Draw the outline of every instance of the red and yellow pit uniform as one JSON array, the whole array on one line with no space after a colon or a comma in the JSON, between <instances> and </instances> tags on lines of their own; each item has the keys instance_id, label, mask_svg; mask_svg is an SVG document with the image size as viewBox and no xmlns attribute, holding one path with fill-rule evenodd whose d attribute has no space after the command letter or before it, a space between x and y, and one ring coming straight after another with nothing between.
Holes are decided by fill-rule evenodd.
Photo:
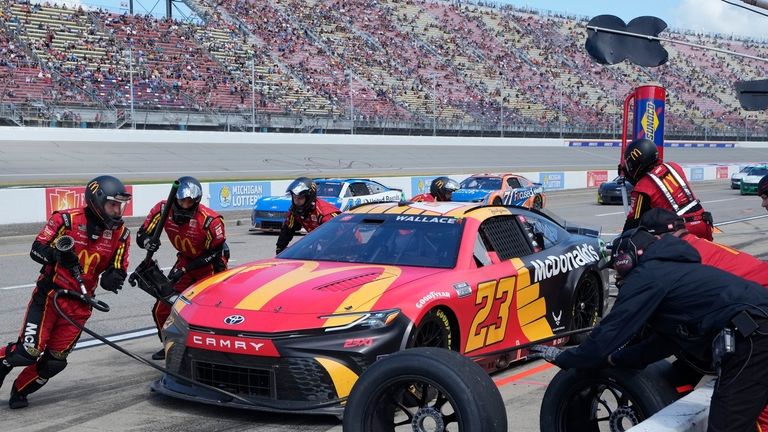
<instances>
[{"instance_id":1,"label":"red and yellow pit uniform","mask_svg":"<svg viewBox=\"0 0 768 432\"><path fill-rule=\"evenodd\" d=\"M88 233L88 219L83 208L54 212L43 229L37 236L33 244L31 254L32 258L43 265L26 312L24 322L17 343L0 348L0 357L5 373L15 366L26 366L13 383L15 393L27 395L41 388L47 381L66 367L66 358L80 337L81 330L59 315L53 303L55 293L59 290L70 290L81 293L80 286L71 271L56 261L54 243L62 236L71 236L74 240L74 252L80 267L82 281L89 295L93 296L100 274L103 278L116 271L124 279L128 265L128 255L130 244L130 232L123 224L117 230L103 230L91 237ZM62 312L79 325L85 325L92 312L92 307L79 299L69 296L58 296L57 303Z\"/></svg>"},{"instance_id":2,"label":"red and yellow pit uniform","mask_svg":"<svg viewBox=\"0 0 768 432\"><path fill-rule=\"evenodd\" d=\"M340 210L333 205L321 199L317 198L308 209L301 213L292 205L288 212L281 228L276 245L276 252L279 253L286 248L292 239L296 232L303 228L309 233L316 228L339 214Z\"/></svg>"},{"instance_id":3,"label":"red and yellow pit uniform","mask_svg":"<svg viewBox=\"0 0 768 432\"><path fill-rule=\"evenodd\" d=\"M700 202L693 193L689 185L682 168L674 162L667 162L656 166L638 180L631 194L630 209L623 231L639 226L640 219L644 212L652 208L660 208L669 209L684 218L687 230L692 234L708 240L712 240L712 224L710 214L705 212Z\"/></svg>"},{"instance_id":4,"label":"red and yellow pit uniform","mask_svg":"<svg viewBox=\"0 0 768 432\"><path fill-rule=\"evenodd\" d=\"M203 205L199 204L194 216L184 224L175 224L173 216L174 206L169 211L169 216L164 225L164 229L170 242L177 251L177 260L169 273L169 277L176 292L180 293L196 282L214 274L227 269L228 253L225 243L226 238L223 218L219 214ZM144 239L152 236L159 221L165 200L155 205L149 213L137 235L140 242ZM158 300L152 310L153 317L159 332L170 313L170 306L165 302Z\"/></svg>"},{"instance_id":5,"label":"red and yellow pit uniform","mask_svg":"<svg viewBox=\"0 0 768 432\"><path fill-rule=\"evenodd\" d=\"M430 193L424 193L415 196L410 199L411 202L435 202L437 201L435 197Z\"/></svg>"}]
</instances>

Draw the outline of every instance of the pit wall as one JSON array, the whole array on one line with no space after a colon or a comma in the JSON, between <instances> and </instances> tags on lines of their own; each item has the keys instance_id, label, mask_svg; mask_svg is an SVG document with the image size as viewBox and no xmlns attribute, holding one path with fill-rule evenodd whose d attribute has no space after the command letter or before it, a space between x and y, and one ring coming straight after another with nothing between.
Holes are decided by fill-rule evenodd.
<instances>
[{"instance_id":1,"label":"pit wall","mask_svg":"<svg viewBox=\"0 0 768 432\"><path fill-rule=\"evenodd\" d=\"M45 222L51 211L83 205L83 186L78 187L16 188L0 189L0 224L7 224ZM250 210L258 199L263 196L283 195L290 180L281 180L273 181L222 182L203 183L204 194L203 203L217 211L224 212L235 210ZM545 191L571 189L596 188L600 183L613 179L616 175L616 170L591 170L580 171L517 172L533 181L542 183ZM129 185L130 191L133 195L133 200L126 210L126 216L145 216L158 201L167 198L170 184ZM427 191L431 180L436 176L417 176L415 177L375 177L371 178L391 188L401 189L405 199ZM693 182L712 180L724 180L740 170L740 165L688 165L684 167L687 178ZM452 178L460 182L472 173L447 174Z\"/></svg>"}]
</instances>

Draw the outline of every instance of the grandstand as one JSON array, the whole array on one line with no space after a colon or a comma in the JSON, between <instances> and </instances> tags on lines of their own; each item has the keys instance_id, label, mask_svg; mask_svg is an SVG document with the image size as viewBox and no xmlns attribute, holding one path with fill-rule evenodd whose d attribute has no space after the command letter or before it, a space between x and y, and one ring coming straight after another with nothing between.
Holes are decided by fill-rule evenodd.
<instances>
[{"instance_id":1,"label":"grandstand","mask_svg":"<svg viewBox=\"0 0 768 432\"><path fill-rule=\"evenodd\" d=\"M11 0L0 3L0 120L5 124L119 128L123 127L277 131L394 133L504 136L619 136L623 99L630 89L647 82L659 82L668 89L666 137L675 138L765 139L768 135L766 112L750 113L741 110L735 96L734 81L768 77L766 63L666 43L671 60L657 69L626 64L604 67L590 60L584 49L586 19L460 2L412 0L190 0L184 1L202 20L196 23L96 10L73 9L51 3L35 4ZM666 32L664 36L768 58L768 42L686 32Z\"/></svg>"}]
</instances>

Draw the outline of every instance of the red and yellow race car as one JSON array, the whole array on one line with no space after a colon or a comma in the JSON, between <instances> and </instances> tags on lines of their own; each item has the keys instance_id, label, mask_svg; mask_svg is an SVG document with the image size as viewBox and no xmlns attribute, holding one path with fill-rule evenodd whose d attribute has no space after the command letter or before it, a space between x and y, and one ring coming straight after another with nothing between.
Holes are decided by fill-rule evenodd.
<instances>
[{"instance_id":1,"label":"red and yellow race car","mask_svg":"<svg viewBox=\"0 0 768 432\"><path fill-rule=\"evenodd\" d=\"M567 226L548 213L521 208L449 202L435 203L376 203L353 209L320 226L273 259L260 260L228 270L192 286L178 298L163 331L168 371L240 396L234 400L167 374L152 385L157 392L184 399L234 407L339 414L344 407L334 401L346 397L360 374L378 358L409 347L426 346L446 347L472 357L488 371L502 368L528 354L520 350L506 354L483 355L595 324L605 310L608 298L607 272L598 266L605 258L604 245L595 230Z\"/></svg>"}]
</instances>

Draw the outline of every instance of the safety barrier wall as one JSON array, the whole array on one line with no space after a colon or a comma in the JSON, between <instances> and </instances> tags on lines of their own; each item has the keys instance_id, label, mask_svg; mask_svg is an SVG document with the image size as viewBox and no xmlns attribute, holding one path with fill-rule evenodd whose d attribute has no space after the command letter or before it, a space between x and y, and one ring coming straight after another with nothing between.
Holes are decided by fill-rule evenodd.
<instances>
[{"instance_id":1,"label":"safety barrier wall","mask_svg":"<svg viewBox=\"0 0 768 432\"><path fill-rule=\"evenodd\" d=\"M15 189L0 189L0 224L44 222L52 210L82 206L84 186L72 187L27 188ZM203 203L218 211L251 210L256 200L263 196L283 195L290 180L281 180L273 181L242 181L212 182L203 184L204 192ZM616 170L598 170L584 171L518 172L532 181L542 183L545 191L569 189L596 188L600 183L613 179L616 175ZM134 198L131 204L126 210L126 216L145 216L159 200L167 198L170 184L129 185ZM388 187L402 189L405 199L427 191L431 180L436 176L416 176L414 177L372 177ZM693 182L710 180L727 179L741 168L739 165L688 165L684 166L687 177ZM452 178L460 182L471 174L448 174Z\"/></svg>"}]
</instances>

